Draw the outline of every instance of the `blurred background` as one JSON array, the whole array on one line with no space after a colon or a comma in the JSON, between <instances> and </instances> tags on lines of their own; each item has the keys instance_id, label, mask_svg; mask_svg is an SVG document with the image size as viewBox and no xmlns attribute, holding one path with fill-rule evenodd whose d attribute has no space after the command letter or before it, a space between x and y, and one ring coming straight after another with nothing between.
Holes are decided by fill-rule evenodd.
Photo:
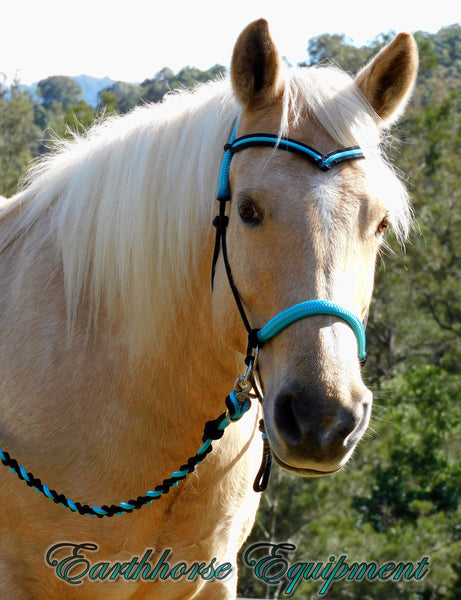
<instances>
[{"instance_id":1,"label":"blurred background","mask_svg":"<svg viewBox=\"0 0 461 600\"><path fill-rule=\"evenodd\" d=\"M150 8L146 19L146 3L135 1L121 13L104 2L95 7L83 0L62 18L62 2L16 2L14 7L2 9L0 55L0 195L11 196L16 192L32 160L49 151L55 136L65 137L85 130L96 119L127 111L144 102L159 102L170 89L193 86L227 72L233 44L240 30L255 17L267 16L286 63L310 65L329 59L353 74L401 29L414 33L420 52L420 71L414 97L402 121L394 129L389 154L410 190L416 221L405 249L389 236L387 247L378 261L376 287L367 331L368 361L364 374L376 397L371 429L345 470L329 479L299 480L274 467L268 490L263 496L257 522L245 548L258 541L289 542L296 546L291 562L327 562L330 556L346 555L351 562L417 562L424 556L430 557L430 571L422 581L376 582L341 581L332 586L327 597L338 600L461 600L461 74L461 20L442 2L429 9L407 2L405 14L391 1L384 16L363 2L331 3L311 16L305 2L285 2L283 8L268 9L259 1L246 10L233 3L231 15L209 2L179 3L173 8ZM254 598L283 598L283 585L265 585L241 562L239 595ZM318 598L319 582L304 582L293 592L292 598Z\"/></svg>"}]
</instances>

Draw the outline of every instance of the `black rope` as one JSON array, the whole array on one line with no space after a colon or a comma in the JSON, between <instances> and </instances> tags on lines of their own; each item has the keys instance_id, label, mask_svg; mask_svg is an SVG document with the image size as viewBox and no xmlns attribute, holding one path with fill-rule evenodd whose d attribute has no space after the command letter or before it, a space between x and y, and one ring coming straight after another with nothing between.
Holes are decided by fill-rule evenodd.
<instances>
[{"instance_id":1,"label":"black rope","mask_svg":"<svg viewBox=\"0 0 461 600\"><path fill-rule=\"evenodd\" d=\"M272 462L272 456L267 436L263 419L261 419L259 423L259 430L261 431L263 439L263 454L261 466L256 476L253 486L253 490L259 493L265 491L269 481Z\"/></svg>"},{"instance_id":2,"label":"black rope","mask_svg":"<svg viewBox=\"0 0 461 600\"><path fill-rule=\"evenodd\" d=\"M219 205L219 214L214 218L213 223L216 229L216 236L212 262L211 279L212 290L213 288L216 266L220 251L222 249L223 260L228 281L235 301L242 320L248 335L248 342L245 362L249 367L250 361L254 360L254 350L262 345L258 339L258 329L252 328L246 314L236 285L233 276L228 257L226 234L229 221L229 217L225 215L227 201L230 201L230 197L218 197ZM272 457L269 443L264 426L264 421L260 420L259 426L263 439L263 453L261 466L256 476L253 486L254 492L262 492L266 489L269 480L272 461ZM258 398L261 399L258 392Z\"/></svg>"},{"instance_id":3,"label":"black rope","mask_svg":"<svg viewBox=\"0 0 461 600\"><path fill-rule=\"evenodd\" d=\"M222 236L224 236L229 222L229 218L225 215L226 203L231 198L226 198L219 201L219 214L215 217L213 221L213 225L216 229L216 234L215 243L212 262L211 281L211 286L213 291L215 272L216 266L220 251L221 246L221 242Z\"/></svg>"},{"instance_id":4,"label":"black rope","mask_svg":"<svg viewBox=\"0 0 461 600\"><path fill-rule=\"evenodd\" d=\"M221 236L221 245L226 273L228 278L232 293L234 297L236 304L243 322L249 336L253 330L246 315L240 296L233 277L230 265L228 258L227 248L226 233L225 229Z\"/></svg>"},{"instance_id":5,"label":"black rope","mask_svg":"<svg viewBox=\"0 0 461 600\"><path fill-rule=\"evenodd\" d=\"M211 284L213 289L216 266L220 251L222 249L223 260L228 281L241 318L248 334L247 358L257 346L261 346L258 340L257 335L259 330L251 327L249 320L246 314L236 285L233 276L228 256L227 247L227 240L226 236L229 217L225 215L226 205L230 198L219 199L219 213L212 222L216 229L216 236L212 264Z\"/></svg>"},{"instance_id":6,"label":"black rope","mask_svg":"<svg viewBox=\"0 0 461 600\"><path fill-rule=\"evenodd\" d=\"M149 495L139 496L135 499L131 499L118 505L104 505L100 507L93 507L73 501L45 485L39 479L19 465L18 461L0 448L0 461L12 471L30 487L34 488L48 498L52 499L56 504L60 504L82 515L88 515L102 517L111 517L117 514L131 513L133 510L137 510L168 493L170 489L186 478L188 474L192 473L197 465L201 463L209 453L213 451L211 441L220 439L223 435L225 427L229 424L227 417L230 413L230 418L236 420L247 410L250 404L244 404L238 407L241 412L236 411L236 405L226 400L228 407L228 413L223 413L216 419L206 422L202 439L203 444L196 455L192 456L170 477L163 480L161 484L157 485L154 489L155 496Z\"/></svg>"}]
</instances>

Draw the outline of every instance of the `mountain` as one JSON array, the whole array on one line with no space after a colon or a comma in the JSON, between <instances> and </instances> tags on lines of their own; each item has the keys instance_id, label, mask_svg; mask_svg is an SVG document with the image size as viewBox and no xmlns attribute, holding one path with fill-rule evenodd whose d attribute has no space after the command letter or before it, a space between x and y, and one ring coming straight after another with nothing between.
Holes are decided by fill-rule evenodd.
<instances>
[{"instance_id":1,"label":"mountain","mask_svg":"<svg viewBox=\"0 0 461 600\"><path fill-rule=\"evenodd\" d=\"M97 107L98 103L98 93L102 90L113 85L116 82L108 77L99 78L83 74L82 75L70 77L74 80L82 87L84 99L90 106ZM40 100L36 94L38 82L36 82L29 86L23 85L21 89L29 91L33 99L40 102Z\"/></svg>"},{"instance_id":2,"label":"mountain","mask_svg":"<svg viewBox=\"0 0 461 600\"><path fill-rule=\"evenodd\" d=\"M72 78L80 84L84 91L84 100L93 107L97 106L98 102L98 93L102 90L112 85L116 82L108 77L98 78L83 74Z\"/></svg>"}]
</instances>

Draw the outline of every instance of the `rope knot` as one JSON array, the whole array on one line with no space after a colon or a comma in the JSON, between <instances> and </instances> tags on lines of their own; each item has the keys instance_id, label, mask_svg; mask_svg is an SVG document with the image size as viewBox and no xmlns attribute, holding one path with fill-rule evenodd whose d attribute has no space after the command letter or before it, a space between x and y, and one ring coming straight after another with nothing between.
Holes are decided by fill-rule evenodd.
<instances>
[{"instance_id":1,"label":"rope knot","mask_svg":"<svg viewBox=\"0 0 461 600\"><path fill-rule=\"evenodd\" d=\"M229 222L229 217L225 215L218 215L214 218L213 222L213 226L220 232L224 232L227 227Z\"/></svg>"},{"instance_id":2,"label":"rope knot","mask_svg":"<svg viewBox=\"0 0 461 600\"><path fill-rule=\"evenodd\" d=\"M245 413L249 409L251 404L248 396L244 395L244 399L243 401L238 398L238 395L243 395L233 390L227 397L225 403L226 403L227 413L228 418L233 422L239 420Z\"/></svg>"},{"instance_id":3,"label":"rope knot","mask_svg":"<svg viewBox=\"0 0 461 600\"><path fill-rule=\"evenodd\" d=\"M222 423L225 418L224 412L221 416L214 420L208 421L205 424L202 440L204 443L208 440L217 440L221 438L224 434L224 430L222 427ZM221 424L221 428L219 427Z\"/></svg>"}]
</instances>

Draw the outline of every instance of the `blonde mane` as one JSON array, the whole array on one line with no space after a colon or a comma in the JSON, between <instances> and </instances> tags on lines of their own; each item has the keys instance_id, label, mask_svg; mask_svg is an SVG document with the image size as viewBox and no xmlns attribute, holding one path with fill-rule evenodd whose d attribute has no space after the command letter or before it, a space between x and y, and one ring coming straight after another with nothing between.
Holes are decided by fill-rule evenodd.
<instances>
[{"instance_id":1,"label":"blonde mane","mask_svg":"<svg viewBox=\"0 0 461 600\"><path fill-rule=\"evenodd\" d=\"M155 315L160 324L176 290L185 292L199 252L195 252L211 234L211 220L216 208L214 201L223 146L240 111L227 79L200 86L194 90L171 94L162 104L141 107L122 117L113 117L95 126L85 135L61 144L58 150L41 160L31 169L25 189L3 208L4 215L20 209L21 217L13 228L3 227L0 233L0 250L32 228L44 215L48 215L50 231L62 260L69 321L75 320L82 296L89 294L91 314L97 315L102 305L111 314L117 314L121 306L132 315L137 314L149 319L149 328L155 330ZM407 233L410 215L406 193L379 150L379 131L370 108L350 77L335 68L289 69L285 76L284 110L279 134L285 135L290 123L305 118L306 107L340 146L360 145L370 160L366 168L380 172L374 175L380 186L388 184L390 209L397 234Z\"/></svg>"}]
</instances>

